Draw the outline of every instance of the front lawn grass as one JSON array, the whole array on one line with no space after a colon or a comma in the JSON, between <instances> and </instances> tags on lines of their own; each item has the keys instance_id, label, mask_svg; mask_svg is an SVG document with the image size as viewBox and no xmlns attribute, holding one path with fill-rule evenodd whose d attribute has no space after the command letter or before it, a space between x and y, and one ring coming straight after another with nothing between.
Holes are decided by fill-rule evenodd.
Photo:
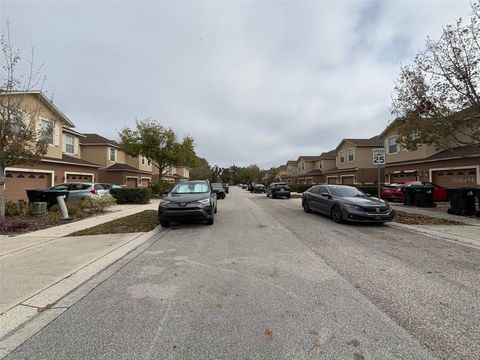
<instances>
[{"instance_id":1,"label":"front lawn grass","mask_svg":"<svg viewBox=\"0 0 480 360\"><path fill-rule=\"evenodd\" d=\"M155 210L145 210L145 211L127 216L86 229L72 233L68 236L77 236L92 235L111 234L142 232L147 232L152 230L159 225L158 218L158 212Z\"/></svg>"}]
</instances>

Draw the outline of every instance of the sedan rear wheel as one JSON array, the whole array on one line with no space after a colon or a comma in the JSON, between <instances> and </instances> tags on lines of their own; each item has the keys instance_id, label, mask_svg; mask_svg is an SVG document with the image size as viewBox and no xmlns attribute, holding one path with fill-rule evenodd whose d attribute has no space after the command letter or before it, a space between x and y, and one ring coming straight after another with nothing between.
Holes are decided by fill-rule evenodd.
<instances>
[{"instance_id":1,"label":"sedan rear wheel","mask_svg":"<svg viewBox=\"0 0 480 360\"><path fill-rule=\"evenodd\" d=\"M343 214L340 208L341 207L335 206L332 209L331 213L331 217L334 222L338 223L342 223L343 221Z\"/></svg>"}]
</instances>

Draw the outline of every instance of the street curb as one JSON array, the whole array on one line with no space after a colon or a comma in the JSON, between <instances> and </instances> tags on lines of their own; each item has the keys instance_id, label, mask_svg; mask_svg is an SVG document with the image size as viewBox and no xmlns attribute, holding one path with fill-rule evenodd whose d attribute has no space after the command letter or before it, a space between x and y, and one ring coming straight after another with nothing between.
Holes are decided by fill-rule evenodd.
<instances>
[{"instance_id":1,"label":"street curb","mask_svg":"<svg viewBox=\"0 0 480 360\"><path fill-rule=\"evenodd\" d=\"M99 258L82 268L72 273L33 296L3 313L0 317L0 321L2 325L0 328L0 344L6 339L26 324L41 314L43 314L43 310L48 309L52 310L55 309L54 305L106 268L113 264L127 255L162 231L161 226L157 226L155 229L147 233L142 234ZM4 356L5 347L0 345L0 359Z\"/></svg>"},{"instance_id":2,"label":"street curb","mask_svg":"<svg viewBox=\"0 0 480 360\"><path fill-rule=\"evenodd\" d=\"M402 224L394 222L389 222L388 226L394 227L400 229L405 229L413 231L436 239L440 239L455 243L460 243L464 245L478 249L480 249L480 241L477 243L468 238L455 235L440 231L437 231L429 229L423 228L420 226L414 225ZM453 224L448 226L454 226ZM469 226L468 224L463 226Z\"/></svg>"}]
</instances>

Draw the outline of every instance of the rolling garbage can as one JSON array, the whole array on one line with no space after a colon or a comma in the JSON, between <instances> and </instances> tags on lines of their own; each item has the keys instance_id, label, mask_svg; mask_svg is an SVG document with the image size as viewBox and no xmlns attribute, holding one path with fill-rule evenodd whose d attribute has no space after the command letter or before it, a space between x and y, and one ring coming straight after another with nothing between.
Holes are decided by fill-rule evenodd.
<instances>
[{"instance_id":1,"label":"rolling garbage can","mask_svg":"<svg viewBox=\"0 0 480 360\"><path fill-rule=\"evenodd\" d=\"M434 187L431 185L425 184L427 185L411 185L404 188L405 193L404 200L404 205L414 206L421 207L436 207L436 203L434 202L433 197Z\"/></svg>"},{"instance_id":2,"label":"rolling garbage can","mask_svg":"<svg viewBox=\"0 0 480 360\"><path fill-rule=\"evenodd\" d=\"M28 198L30 203L39 202L47 202L47 208L49 208L57 203L57 196L65 196L67 199L70 192L62 190L55 190L45 189L43 190L26 190Z\"/></svg>"},{"instance_id":3,"label":"rolling garbage can","mask_svg":"<svg viewBox=\"0 0 480 360\"><path fill-rule=\"evenodd\" d=\"M456 189L448 189L449 198L450 202L450 208L446 211L450 214L465 216L469 216L477 214L477 216L480 216L480 212L476 208L476 197L478 197L480 193L479 189L471 188L458 188Z\"/></svg>"}]
</instances>

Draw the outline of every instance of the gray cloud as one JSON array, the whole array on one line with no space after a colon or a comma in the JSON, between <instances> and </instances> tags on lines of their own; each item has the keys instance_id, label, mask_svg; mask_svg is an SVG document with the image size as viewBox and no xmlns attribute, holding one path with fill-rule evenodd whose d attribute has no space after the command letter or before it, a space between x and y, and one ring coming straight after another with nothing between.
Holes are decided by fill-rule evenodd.
<instances>
[{"instance_id":1,"label":"gray cloud","mask_svg":"<svg viewBox=\"0 0 480 360\"><path fill-rule=\"evenodd\" d=\"M49 85L55 89L55 102L76 123L78 131L95 132L114 138L121 127L134 125L135 119L153 117L182 134L189 134L195 138L198 152L212 163L224 166L256 163L264 167L279 165L302 154L315 154L332 149L345 137L371 137L383 129L391 118L389 111L391 93L400 63L407 63L422 46L427 35L438 36L442 26L469 12L469 0L441 1L425 1L261 2L112 2L87 2L83 1L47 2L2 1L0 7L2 32L7 18L12 22L12 40L23 50L35 45L37 61L43 62Z\"/></svg>"}]
</instances>

